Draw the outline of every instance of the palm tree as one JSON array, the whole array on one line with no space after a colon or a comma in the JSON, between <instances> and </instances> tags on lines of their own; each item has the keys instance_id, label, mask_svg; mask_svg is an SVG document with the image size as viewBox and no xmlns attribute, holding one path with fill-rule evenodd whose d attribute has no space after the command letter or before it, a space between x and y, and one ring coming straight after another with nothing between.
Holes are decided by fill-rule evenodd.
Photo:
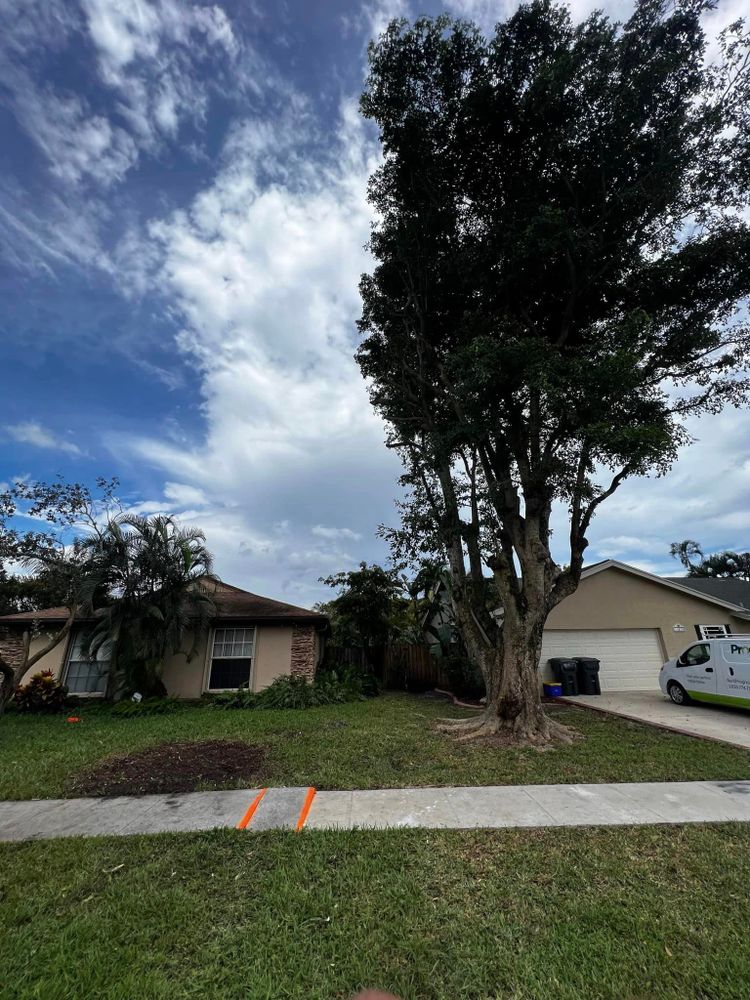
<instances>
[{"instance_id":1,"label":"palm tree","mask_svg":"<svg viewBox=\"0 0 750 1000\"><path fill-rule=\"evenodd\" d=\"M217 577L213 573L211 555L205 545L205 536L199 529L180 527L172 517L161 515L147 516L124 514L110 521L101 536L89 542L107 574L111 601L98 615L98 620L87 637L88 655L95 656L103 647L110 650L110 666L107 695L112 698L129 689L148 694L164 693L159 674L165 656L183 651L189 661L196 655L216 610L212 594Z\"/></svg>"},{"instance_id":2,"label":"palm tree","mask_svg":"<svg viewBox=\"0 0 750 1000\"><path fill-rule=\"evenodd\" d=\"M693 540L687 539L680 542L673 542L670 546L670 554L673 558L677 558L688 572L692 576L696 566L691 561L692 557L704 558L701 545Z\"/></svg>"}]
</instances>

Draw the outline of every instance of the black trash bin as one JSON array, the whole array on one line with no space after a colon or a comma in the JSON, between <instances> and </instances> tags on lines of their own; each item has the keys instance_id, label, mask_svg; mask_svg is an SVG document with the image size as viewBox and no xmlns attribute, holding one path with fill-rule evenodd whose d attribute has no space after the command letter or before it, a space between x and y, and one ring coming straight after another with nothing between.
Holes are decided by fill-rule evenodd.
<instances>
[{"instance_id":1,"label":"black trash bin","mask_svg":"<svg viewBox=\"0 0 750 1000\"><path fill-rule=\"evenodd\" d=\"M598 659L590 657L576 657L579 693L587 695L601 695L601 690L599 678L600 662Z\"/></svg>"},{"instance_id":2,"label":"black trash bin","mask_svg":"<svg viewBox=\"0 0 750 1000\"><path fill-rule=\"evenodd\" d=\"M548 659L555 679L562 685L562 692L563 696L573 696L579 694L579 688L577 674L577 665L576 660L571 658L556 657Z\"/></svg>"}]
</instances>

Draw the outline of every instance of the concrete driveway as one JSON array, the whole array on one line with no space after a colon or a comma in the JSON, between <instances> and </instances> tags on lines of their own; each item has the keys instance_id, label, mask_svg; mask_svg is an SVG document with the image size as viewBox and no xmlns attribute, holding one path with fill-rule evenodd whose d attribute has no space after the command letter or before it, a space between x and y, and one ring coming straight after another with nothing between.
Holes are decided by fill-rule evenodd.
<instances>
[{"instance_id":1,"label":"concrete driveway","mask_svg":"<svg viewBox=\"0 0 750 1000\"><path fill-rule=\"evenodd\" d=\"M676 705L658 691L608 692L598 696L582 695L564 699L567 703L583 705L636 721L654 724L685 734L713 739L750 749L750 710L708 706L696 704L681 707Z\"/></svg>"}]
</instances>

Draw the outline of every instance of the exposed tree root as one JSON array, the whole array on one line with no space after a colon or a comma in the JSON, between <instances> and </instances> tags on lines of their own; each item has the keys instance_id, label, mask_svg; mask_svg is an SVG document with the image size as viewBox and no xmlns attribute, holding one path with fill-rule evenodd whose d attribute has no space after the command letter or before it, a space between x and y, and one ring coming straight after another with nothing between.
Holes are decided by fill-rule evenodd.
<instances>
[{"instance_id":1,"label":"exposed tree root","mask_svg":"<svg viewBox=\"0 0 750 1000\"><path fill-rule=\"evenodd\" d=\"M461 744L471 742L485 738L497 736L500 731L497 720L489 719L483 719L479 726L472 731L459 736L455 740L456 743Z\"/></svg>"},{"instance_id":2,"label":"exposed tree root","mask_svg":"<svg viewBox=\"0 0 750 1000\"><path fill-rule=\"evenodd\" d=\"M484 715L480 718L465 720L438 719L437 730L453 737L456 743L461 744L490 739L496 739L508 745L529 746L539 749L546 749L556 745L568 745L581 738L579 733L543 714L541 720L530 720L519 717L507 720L494 716Z\"/></svg>"},{"instance_id":3,"label":"exposed tree root","mask_svg":"<svg viewBox=\"0 0 750 1000\"><path fill-rule=\"evenodd\" d=\"M452 735L458 735L463 732L470 732L483 726L486 717L484 715L480 717L469 719L437 719L436 728L441 732Z\"/></svg>"}]
</instances>

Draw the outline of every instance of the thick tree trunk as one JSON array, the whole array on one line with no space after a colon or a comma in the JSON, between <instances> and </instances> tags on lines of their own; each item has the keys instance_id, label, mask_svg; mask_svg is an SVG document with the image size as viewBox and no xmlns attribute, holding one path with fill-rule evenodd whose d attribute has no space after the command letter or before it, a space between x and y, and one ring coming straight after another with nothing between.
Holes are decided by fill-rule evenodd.
<instances>
[{"instance_id":1,"label":"thick tree trunk","mask_svg":"<svg viewBox=\"0 0 750 1000\"><path fill-rule=\"evenodd\" d=\"M454 733L461 742L492 736L503 736L520 744L543 746L555 742L571 742L573 735L567 728L549 717L542 706L538 664L541 652L542 632L546 615L539 611L528 613L522 617L507 609L503 629L503 641L501 646L495 648L477 644L476 637L467 632L466 639L470 654L481 666L487 689L486 707L481 717L465 721L446 720L442 727L444 731Z\"/></svg>"}]
</instances>

